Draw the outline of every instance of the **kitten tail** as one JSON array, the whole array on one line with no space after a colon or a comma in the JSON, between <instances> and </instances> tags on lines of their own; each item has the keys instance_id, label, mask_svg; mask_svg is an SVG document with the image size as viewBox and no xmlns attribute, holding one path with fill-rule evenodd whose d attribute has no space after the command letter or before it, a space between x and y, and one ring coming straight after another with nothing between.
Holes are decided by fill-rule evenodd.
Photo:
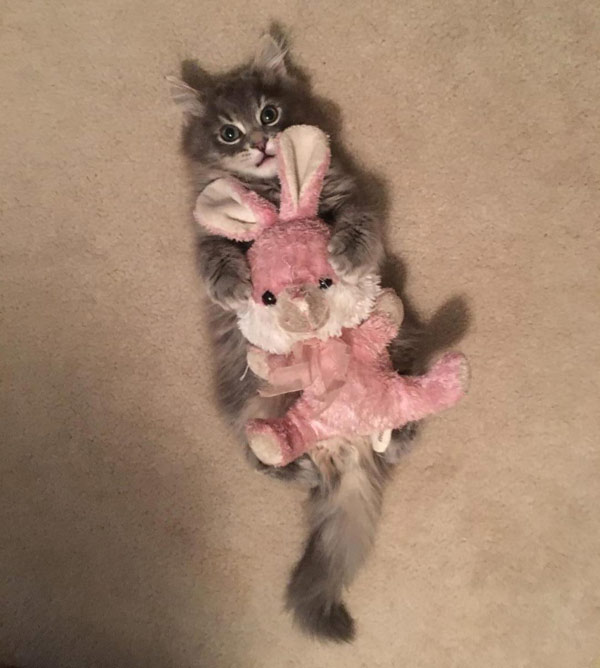
<instances>
[{"instance_id":1,"label":"kitten tail","mask_svg":"<svg viewBox=\"0 0 600 668\"><path fill-rule=\"evenodd\" d=\"M383 474L375 459L368 442L358 450L353 446L334 462L327 462L332 469L323 478L321 485L312 491L309 501L309 516L311 531L304 553L294 569L287 590L287 608L293 612L296 623L306 632L322 639L349 643L355 636L355 623L342 600L342 591L350 583L358 569L363 563L373 543L377 521L380 513Z\"/></svg>"}]
</instances>

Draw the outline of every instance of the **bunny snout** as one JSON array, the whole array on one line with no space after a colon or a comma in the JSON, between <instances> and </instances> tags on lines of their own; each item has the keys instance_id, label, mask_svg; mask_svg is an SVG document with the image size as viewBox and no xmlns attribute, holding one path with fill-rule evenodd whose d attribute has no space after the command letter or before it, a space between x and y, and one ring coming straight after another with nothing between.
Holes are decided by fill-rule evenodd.
<instances>
[{"instance_id":1,"label":"bunny snout","mask_svg":"<svg viewBox=\"0 0 600 668\"><path fill-rule=\"evenodd\" d=\"M321 328L326 322L329 316L329 308L324 291L313 285L306 284L298 286L291 286L285 289L278 297L280 308L279 324L285 330L297 333L306 333L313 332Z\"/></svg>"}]
</instances>

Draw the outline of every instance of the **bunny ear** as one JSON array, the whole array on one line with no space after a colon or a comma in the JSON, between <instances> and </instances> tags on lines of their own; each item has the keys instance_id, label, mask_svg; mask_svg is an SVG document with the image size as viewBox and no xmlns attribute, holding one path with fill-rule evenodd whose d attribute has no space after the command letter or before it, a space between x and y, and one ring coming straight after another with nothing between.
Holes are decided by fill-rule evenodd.
<instances>
[{"instance_id":1,"label":"bunny ear","mask_svg":"<svg viewBox=\"0 0 600 668\"><path fill-rule=\"evenodd\" d=\"M205 188L197 199L194 211L194 218L201 225L212 232L237 241L250 241L255 239L264 229L277 221L277 213L273 205L253 192L248 190L238 181L228 178L222 178L214 181Z\"/></svg>"},{"instance_id":2,"label":"bunny ear","mask_svg":"<svg viewBox=\"0 0 600 668\"><path fill-rule=\"evenodd\" d=\"M325 175L329 166L330 154L327 135L316 127L299 125L291 127L281 133L278 139L278 167L281 184L281 198L280 215L282 220L317 216L318 204Z\"/></svg>"}]
</instances>

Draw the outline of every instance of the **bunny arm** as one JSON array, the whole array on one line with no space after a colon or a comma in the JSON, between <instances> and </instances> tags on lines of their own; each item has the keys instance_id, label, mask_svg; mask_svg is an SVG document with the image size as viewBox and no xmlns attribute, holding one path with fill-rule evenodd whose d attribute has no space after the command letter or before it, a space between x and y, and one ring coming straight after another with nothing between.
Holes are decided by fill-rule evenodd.
<instances>
[{"instance_id":1,"label":"bunny arm","mask_svg":"<svg viewBox=\"0 0 600 668\"><path fill-rule=\"evenodd\" d=\"M264 230L277 222L278 216L276 208L267 200L248 188L241 182L231 177L223 177L216 180L207 185L197 198L193 214L196 222L211 233L223 236L231 240L242 242L247 242L256 239Z\"/></svg>"},{"instance_id":2,"label":"bunny arm","mask_svg":"<svg viewBox=\"0 0 600 668\"><path fill-rule=\"evenodd\" d=\"M382 291L375 304L373 313L357 327L347 331L345 335L348 339L357 358L366 361L379 360L386 352L387 346L397 335L403 316L403 308L401 300L392 290L387 289Z\"/></svg>"},{"instance_id":3,"label":"bunny arm","mask_svg":"<svg viewBox=\"0 0 600 668\"><path fill-rule=\"evenodd\" d=\"M399 296L391 289L387 288L382 290L377 299L374 306L374 312L386 314L398 327L402 324L404 317L404 309L403 304Z\"/></svg>"},{"instance_id":4,"label":"bunny arm","mask_svg":"<svg viewBox=\"0 0 600 668\"><path fill-rule=\"evenodd\" d=\"M264 380L269 381L274 370L288 366L290 363L290 356L286 355L271 353L265 351L255 346L249 345L247 355L247 363L249 368L255 375Z\"/></svg>"},{"instance_id":5,"label":"bunny arm","mask_svg":"<svg viewBox=\"0 0 600 668\"><path fill-rule=\"evenodd\" d=\"M312 381L309 362L305 361L296 361L291 353L286 355L269 353L253 346L249 346L247 357L247 364L256 376L266 381L269 385L260 389L259 394L266 397L292 393L305 389L311 385Z\"/></svg>"}]
</instances>

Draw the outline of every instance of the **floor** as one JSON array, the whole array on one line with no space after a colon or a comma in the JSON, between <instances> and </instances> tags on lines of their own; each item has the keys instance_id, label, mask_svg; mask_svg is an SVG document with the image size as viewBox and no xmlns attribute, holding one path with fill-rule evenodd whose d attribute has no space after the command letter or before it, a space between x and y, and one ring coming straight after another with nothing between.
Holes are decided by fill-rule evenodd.
<instances>
[{"instance_id":1,"label":"floor","mask_svg":"<svg viewBox=\"0 0 600 668\"><path fill-rule=\"evenodd\" d=\"M534 0L530 2L387 0L359 3L235 0L56 2L6 0L0 10L1 264L0 648L0 660L26 668L82 667L331 668L588 668L600 665L600 458L598 445L600 370L600 117L600 6L596 1ZM185 56L196 55L207 68L225 68L250 55L258 37L274 17L290 30L296 59L311 74L314 89L340 106L346 148L387 187L389 246L402 262L405 295L426 323L431 348L461 348L473 363L473 389L463 405L428 422L389 486L375 552L347 596L360 632L353 646L322 645L300 636L283 610L282 590L303 538L302 492L250 471L212 399L211 358L194 254L189 195L177 145L180 120L163 80Z\"/></svg>"}]
</instances>

